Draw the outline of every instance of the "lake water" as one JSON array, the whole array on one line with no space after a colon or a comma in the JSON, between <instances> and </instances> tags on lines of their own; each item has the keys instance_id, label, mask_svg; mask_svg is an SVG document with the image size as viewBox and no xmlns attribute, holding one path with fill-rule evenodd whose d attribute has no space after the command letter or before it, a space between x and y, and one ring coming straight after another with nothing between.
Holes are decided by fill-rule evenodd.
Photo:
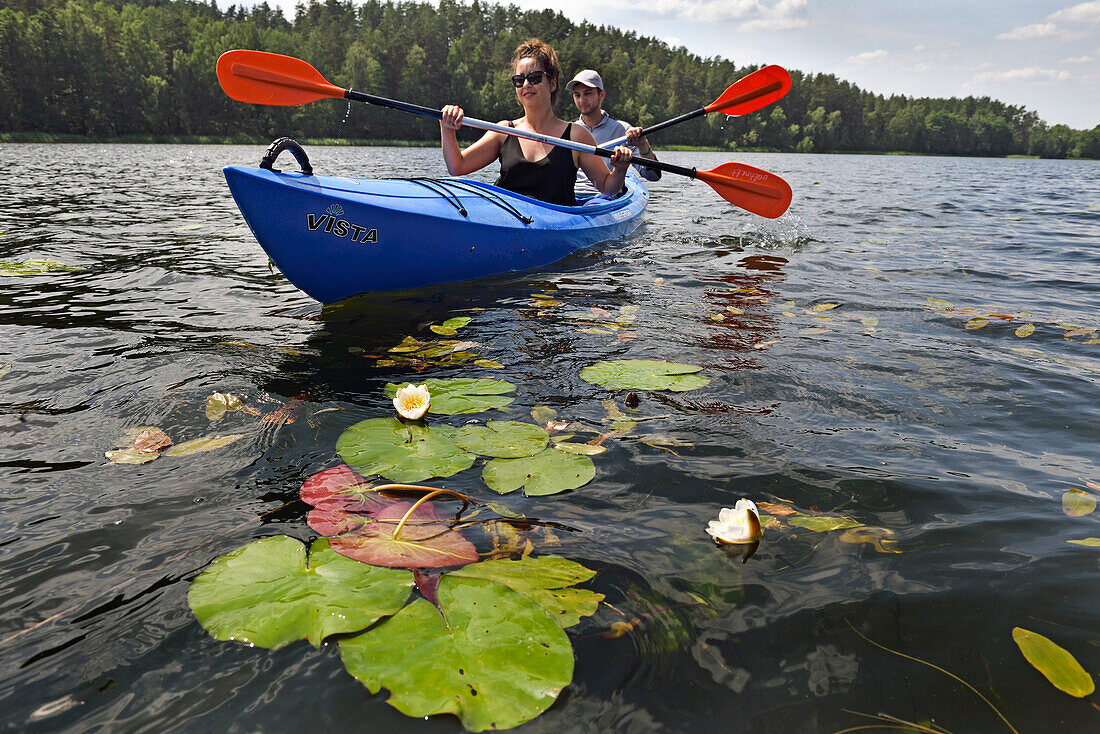
<instances>
[{"instance_id":1,"label":"lake water","mask_svg":"<svg viewBox=\"0 0 1100 734\"><path fill-rule=\"evenodd\" d=\"M607 597L597 613L569 631L577 660L573 681L549 711L522 728L532 732L833 732L884 723L878 714L961 732L1010 732L993 708L953 677L870 643L940 666L975 687L1019 732L1100 731L1097 697L1077 699L1054 688L1022 655L1011 635L1015 626L1041 633L1069 651L1094 677L1100 674L1100 549L1067 541L1100 537L1100 512L1073 517L1062 510L1067 490L1100 495L1100 162L667 152L661 159L705 170L733 158L785 176L796 194L788 215L771 222L734 209L702 183L671 176L655 184L643 227L627 240L593 248L543 270L354 300L323 309L270 269L223 185L221 166L258 163L263 146L5 145L0 147L0 260L50 257L81 269L0 281L0 407L0 719L5 731L288 731L314 729L441 732L461 730L456 718L407 719L345 672L336 645L294 644L274 652L212 639L195 620L185 598L191 582L216 557L266 535L313 539L297 490L306 477L337 464L336 438L357 420L392 414L384 383L432 377L499 376L518 385L510 417L521 420L536 405L553 406L562 418L607 431L605 400L624 397L580 380L579 370L601 359L654 358L700 364L711 384L686 394L642 393L634 431L607 439L594 482L551 497L494 496L474 469L436 483L560 526L557 546L537 535L535 552L561 554L599 571L585 586ZM456 314L474 316L461 335L504 369L379 367L367 357ZM439 153L431 149L310 147L316 171L383 176L444 175ZM216 451L133 466L108 463L103 454L134 426L159 426L178 442L212 433L244 432L246 438ZM703 528L741 497L791 507L748 560L715 545ZM214 391L236 394L259 415L237 411L211 426L203 407ZM638 306L630 328L589 334L582 322ZM788 520L847 517L864 528L816 532Z\"/></svg>"}]
</instances>

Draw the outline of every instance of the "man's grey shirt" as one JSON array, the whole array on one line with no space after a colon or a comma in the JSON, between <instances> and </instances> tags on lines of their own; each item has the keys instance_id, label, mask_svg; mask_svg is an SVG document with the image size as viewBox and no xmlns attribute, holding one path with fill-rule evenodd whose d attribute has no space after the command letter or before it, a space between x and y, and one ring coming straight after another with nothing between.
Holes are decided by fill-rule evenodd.
<instances>
[{"instance_id":1,"label":"man's grey shirt","mask_svg":"<svg viewBox=\"0 0 1100 734\"><path fill-rule=\"evenodd\" d=\"M602 120L593 127L589 127L578 117L573 123L584 126L592 134L597 146L602 146L609 141L625 136L627 131L632 125L613 118L605 111ZM575 187L575 192L578 199L599 195L601 193L589 179L582 170L578 170L578 175ZM650 181L655 181L661 179L661 171L647 168L634 164L635 171L643 178ZM631 148L635 155L639 155L637 146L626 146ZM605 162L609 169L613 166L608 158Z\"/></svg>"}]
</instances>

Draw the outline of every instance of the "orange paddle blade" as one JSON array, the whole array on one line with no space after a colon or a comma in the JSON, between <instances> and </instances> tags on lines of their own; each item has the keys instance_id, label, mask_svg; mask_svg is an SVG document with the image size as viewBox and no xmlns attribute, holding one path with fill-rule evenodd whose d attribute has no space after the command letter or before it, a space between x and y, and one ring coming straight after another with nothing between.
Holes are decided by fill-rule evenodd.
<instances>
[{"instance_id":1,"label":"orange paddle blade","mask_svg":"<svg viewBox=\"0 0 1100 734\"><path fill-rule=\"evenodd\" d=\"M704 108L707 113L720 112L732 116L749 114L777 101L787 94L792 85L789 73L778 65L769 65L758 70L739 80L726 89L720 97Z\"/></svg>"},{"instance_id":2,"label":"orange paddle blade","mask_svg":"<svg viewBox=\"0 0 1100 734\"><path fill-rule=\"evenodd\" d=\"M217 63L216 72L221 87L230 98L245 103L279 106L295 106L327 98L344 98L346 91L329 83L313 66L297 58L272 53L250 50L233 50L223 53Z\"/></svg>"},{"instance_id":3,"label":"orange paddle blade","mask_svg":"<svg viewBox=\"0 0 1100 734\"><path fill-rule=\"evenodd\" d=\"M779 218L789 207L793 196L791 188L785 180L764 170L740 163L728 162L708 171L696 171L696 178L709 184L725 200L752 213L769 218Z\"/></svg>"}]
</instances>

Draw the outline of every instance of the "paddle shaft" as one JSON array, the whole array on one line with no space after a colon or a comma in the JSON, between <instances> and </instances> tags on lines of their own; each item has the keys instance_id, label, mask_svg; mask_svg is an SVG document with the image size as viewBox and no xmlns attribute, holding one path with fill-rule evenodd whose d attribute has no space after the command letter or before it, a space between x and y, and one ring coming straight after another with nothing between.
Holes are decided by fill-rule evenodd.
<instances>
[{"instance_id":1,"label":"paddle shaft","mask_svg":"<svg viewBox=\"0 0 1100 734\"><path fill-rule=\"evenodd\" d=\"M723 108L738 105L771 93L781 88L782 84L777 81L762 87L757 88L736 97L723 101ZM671 119L653 125L643 129L639 137L648 135L652 133L709 113L707 107L700 108ZM602 144L604 146L616 146L626 142L627 136L623 136Z\"/></svg>"},{"instance_id":2,"label":"paddle shaft","mask_svg":"<svg viewBox=\"0 0 1100 734\"><path fill-rule=\"evenodd\" d=\"M542 134L522 130L464 116L463 121L464 126L520 137L599 156L609 158L613 157L613 152L606 149ZM441 120L443 115L440 110L405 102L390 99L352 90L345 90L344 95L347 99L384 107ZM696 179L696 169L683 167L655 160L634 156L630 162L647 168L660 170Z\"/></svg>"}]
</instances>

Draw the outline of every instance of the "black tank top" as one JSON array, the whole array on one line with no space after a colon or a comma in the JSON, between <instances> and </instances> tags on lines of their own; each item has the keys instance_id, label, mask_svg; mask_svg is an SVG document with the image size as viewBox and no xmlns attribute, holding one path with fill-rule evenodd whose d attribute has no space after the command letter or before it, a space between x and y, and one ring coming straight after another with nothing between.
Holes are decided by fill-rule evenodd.
<instances>
[{"instance_id":1,"label":"black tank top","mask_svg":"<svg viewBox=\"0 0 1100 734\"><path fill-rule=\"evenodd\" d=\"M501 164L500 173L495 185L508 190L551 203L567 206L577 206L574 188L578 167L574 165L572 151L567 148L555 146L547 156L533 163L524 157L517 137L509 135L502 145L498 158ZM566 140L570 139L571 122L561 137ZM510 128L515 126L509 121Z\"/></svg>"}]
</instances>

